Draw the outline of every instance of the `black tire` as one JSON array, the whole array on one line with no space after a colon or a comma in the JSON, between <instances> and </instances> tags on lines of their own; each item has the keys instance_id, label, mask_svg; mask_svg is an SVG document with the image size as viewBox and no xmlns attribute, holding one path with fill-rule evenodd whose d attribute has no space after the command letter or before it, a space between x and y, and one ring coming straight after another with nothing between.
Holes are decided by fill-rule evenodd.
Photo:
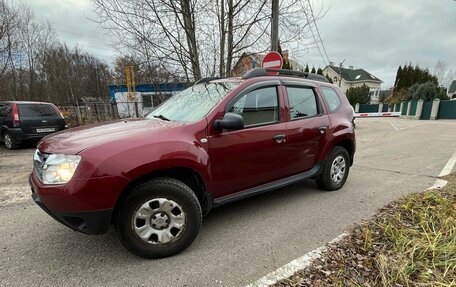
<instances>
[{"instance_id":1,"label":"black tire","mask_svg":"<svg viewBox=\"0 0 456 287\"><path fill-rule=\"evenodd\" d=\"M8 131L5 131L3 135L3 141L7 149L12 150L16 149L20 147L20 142L14 138L14 137L10 135Z\"/></svg>"},{"instance_id":2,"label":"black tire","mask_svg":"<svg viewBox=\"0 0 456 287\"><path fill-rule=\"evenodd\" d=\"M202 223L202 212L201 207L197 198L193 191L186 185L180 181L172 178L157 178L141 184L133 188L126 199L122 202L115 218L115 224L117 233L120 240L125 247L134 254L138 256L150 259L162 258L174 255L184 250L193 242L197 235ZM181 229L171 227L173 219L176 215L170 214L177 212L177 216L183 217L179 213L183 212L184 219L180 219L184 223ZM164 230L176 237L169 242L161 243L158 234ZM167 216L167 220L160 221L160 225L168 222L168 227L159 226L164 229L156 229L152 220L158 216ZM147 228L148 232L156 232L148 235L148 239L142 239L135 229L137 226ZM147 202L147 212L154 213L146 219L136 218ZM169 206L176 206L168 212L163 212L162 204L157 201L166 199ZM160 203L160 207L154 206Z\"/></svg>"},{"instance_id":3,"label":"black tire","mask_svg":"<svg viewBox=\"0 0 456 287\"><path fill-rule=\"evenodd\" d=\"M350 158L348 153L346 149L339 146L335 146L329 155L325 163L321 174L316 180L316 184L320 189L328 191L332 191L337 190L343 187L348 177L350 166ZM335 176L335 180L332 179L331 172L332 167L336 159L340 160L340 157L342 157L345 164L343 176L338 176L340 177Z\"/></svg>"}]
</instances>

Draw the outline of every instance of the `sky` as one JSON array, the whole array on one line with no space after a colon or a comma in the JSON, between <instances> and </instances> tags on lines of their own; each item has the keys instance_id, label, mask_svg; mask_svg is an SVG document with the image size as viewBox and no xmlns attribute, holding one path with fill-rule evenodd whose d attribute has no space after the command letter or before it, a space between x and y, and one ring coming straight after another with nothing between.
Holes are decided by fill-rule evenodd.
<instances>
[{"instance_id":1,"label":"sky","mask_svg":"<svg viewBox=\"0 0 456 287\"><path fill-rule=\"evenodd\" d=\"M398 66L407 63L418 64L422 67L428 67L432 73L438 60L444 61L450 69L456 71L456 0L384 0L380 1L358 0L315 0L315 10L321 5L329 11L317 23L329 60L338 64L344 60L344 67L353 66L364 69L383 80L382 89L387 89L393 85ZM14 3L25 3L31 7L37 19L51 22L58 35L59 40L66 42L70 46L78 46L111 64L115 56L115 51L111 46L111 38L95 23L87 19L96 17L90 0L8 0ZM328 60L321 57L316 48L296 58L300 63L323 67Z\"/></svg>"}]
</instances>

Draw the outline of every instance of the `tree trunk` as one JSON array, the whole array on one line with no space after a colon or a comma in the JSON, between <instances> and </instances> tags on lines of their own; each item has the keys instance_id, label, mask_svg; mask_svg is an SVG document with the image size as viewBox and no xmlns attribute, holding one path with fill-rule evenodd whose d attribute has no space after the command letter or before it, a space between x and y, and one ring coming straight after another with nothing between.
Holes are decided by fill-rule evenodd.
<instances>
[{"instance_id":1,"label":"tree trunk","mask_svg":"<svg viewBox=\"0 0 456 287\"><path fill-rule=\"evenodd\" d=\"M199 60L198 50L196 38L194 16L196 16L192 13L190 5L190 0L181 0L181 5L183 20L184 28L186 35L192 69L195 82L201 78L201 72Z\"/></svg>"},{"instance_id":2,"label":"tree trunk","mask_svg":"<svg viewBox=\"0 0 456 287\"><path fill-rule=\"evenodd\" d=\"M233 57L233 19L234 15L233 4L233 0L228 0L228 16L227 14L228 19L227 38L227 45L228 43L227 51L226 72L226 76L230 77L231 73L231 68Z\"/></svg>"},{"instance_id":3,"label":"tree trunk","mask_svg":"<svg viewBox=\"0 0 456 287\"><path fill-rule=\"evenodd\" d=\"M220 63L219 72L220 76L225 76L225 47L226 41L225 20L225 2L224 0L220 0L220 13L219 17L220 33Z\"/></svg>"}]
</instances>

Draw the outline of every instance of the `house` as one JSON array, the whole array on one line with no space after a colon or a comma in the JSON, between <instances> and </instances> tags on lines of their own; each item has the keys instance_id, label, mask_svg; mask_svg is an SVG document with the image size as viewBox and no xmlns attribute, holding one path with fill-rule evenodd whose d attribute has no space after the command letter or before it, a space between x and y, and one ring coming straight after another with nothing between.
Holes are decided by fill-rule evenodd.
<instances>
[{"instance_id":1,"label":"house","mask_svg":"<svg viewBox=\"0 0 456 287\"><path fill-rule=\"evenodd\" d=\"M126 85L109 85L109 93L111 98L111 102L116 103L118 114L121 118L138 116L142 116L151 111L161 103L169 98L176 93L185 89L191 85L190 83L162 83L158 84L136 84L135 91L130 98L128 95L128 89Z\"/></svg>"},{"instance_id":2,"label":"house","mask_svg":"<svg viewBox=\"0 0 456 287\"><path fill-rule=\"evenodd\" d=\"M354 68L352 65L347 68L339 67L332 65L327 65L323 70L323 74L329 76L333 81L337 85L346 93L349 88L362 86L364 84L370 88L371 103L379 103L381 85L383 82L378 78L365 70L361 68Z\"/></svg>"},{"instance_id":3,"label":"house","mask_svg":"<svg viewBox=\"0 0 456 287\"><path fill-rule=\"evenodd\" d=\"M236 77L242 77L244 73L254 68L260 67L265 54L255 53L248 53L244 52L234 66L231 72L231 76ZM293 70L304 70L304 66L293 59L289 58L290 64Z\"/></svg>"},{"instance_id":4,"label":"house","mask_svg":"<svg viewBox=\"0 0 456 287\"><path fill-rule=\"evenodd\" d=\"M447 94L450 99L456 99L456 80L454 80L451 84L449 88L448 89Z\"/></svg>"}]
</instances>

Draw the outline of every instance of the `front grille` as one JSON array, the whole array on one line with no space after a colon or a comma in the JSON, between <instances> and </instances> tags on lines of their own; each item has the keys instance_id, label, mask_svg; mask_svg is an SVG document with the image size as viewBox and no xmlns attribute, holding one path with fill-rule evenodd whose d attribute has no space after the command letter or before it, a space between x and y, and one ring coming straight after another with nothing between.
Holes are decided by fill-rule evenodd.
<instances>
[{"instance_id":1,"label":"front grille","mask_svg":"<svg viewBox=\"0 0 456 287\"><path fill-rule=\"evenodd\" d=\"M37 149L34 156L34 167L36 176L42 181L43 167L44 166L47 159L50 155L48 154L43 154Z\"/></svg>"}]
</instances>

